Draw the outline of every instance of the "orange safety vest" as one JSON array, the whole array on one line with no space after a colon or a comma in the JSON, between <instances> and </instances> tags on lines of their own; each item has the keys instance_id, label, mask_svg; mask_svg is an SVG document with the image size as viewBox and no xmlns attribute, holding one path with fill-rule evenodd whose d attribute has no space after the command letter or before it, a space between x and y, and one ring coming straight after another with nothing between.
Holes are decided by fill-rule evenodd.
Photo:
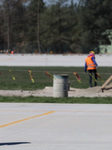
<instances>
[{"instance_id":1,"label":"orange safety vest","mask_svg":"<svg viewBox=\"0 0 112 150\"><path fill-rule=\"evenodd\" d=\"M87 70L95 70L96 69L96 65L94 63L91 58L92 58L92 56L88 56L85 61L86 61L87 66Z\"/></svg>"},{"instance_id":2,"label":"orange safety vest","mask_svg":"<svg viewBox=\"0 0 112 150\"><path fill-rule=\"evenodd\" d=\"M14 51L11 51L11 54L14 54Z\"/></svg>"}]
</instances>

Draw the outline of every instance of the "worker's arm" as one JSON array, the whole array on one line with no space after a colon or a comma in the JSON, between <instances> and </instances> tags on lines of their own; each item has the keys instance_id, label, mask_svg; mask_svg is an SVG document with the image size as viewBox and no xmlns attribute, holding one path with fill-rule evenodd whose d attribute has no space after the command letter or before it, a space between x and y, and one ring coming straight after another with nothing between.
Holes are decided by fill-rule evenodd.
<instances>
[{"instance_id":1,"label":"worker's arm","mask_svg":"<svg viewBox=\"0 0 112 150\"><path fill-rule=\"evenodd\" d=\"M96 66L97 68L98 66L98 65L95 60L95 57L93 57L91 58L94 63Z\"/></svg>"}]
</instances>

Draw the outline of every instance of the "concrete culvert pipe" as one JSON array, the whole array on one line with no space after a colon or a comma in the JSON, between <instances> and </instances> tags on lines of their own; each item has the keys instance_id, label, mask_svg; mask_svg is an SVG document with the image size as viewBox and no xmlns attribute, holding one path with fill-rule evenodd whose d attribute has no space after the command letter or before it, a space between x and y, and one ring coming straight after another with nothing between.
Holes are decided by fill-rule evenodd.
<instances>
[{"instance_id":1,"label":"concrete culvert pipe","mask_svg":"<svg viewBox=\"0 0 112 150\"><path fill-rule=\"evenodd\" d=\"M68 75L64 74L56 75L56 73L53 77L53 97L68 97Z\"/></svg>"}]
</instances>

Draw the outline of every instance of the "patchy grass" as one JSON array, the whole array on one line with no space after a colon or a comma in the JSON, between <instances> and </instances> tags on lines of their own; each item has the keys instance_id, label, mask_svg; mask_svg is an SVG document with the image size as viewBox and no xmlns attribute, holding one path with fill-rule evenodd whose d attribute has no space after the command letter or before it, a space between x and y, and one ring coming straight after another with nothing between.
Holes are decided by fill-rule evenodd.
<instances>
[{"instance_id":1,"label":"patchy grass","mask_svg":"<svg viewBox=\"0 0 112 150\"><path fill-rule=\"evenodd\" d=\"M8 97L0 96L0 102L15 103L67 103L82 104L112 104L112 97L96 97L92 98L84 97L77 98L77 97L64 98L60 98L46 97L32 97L34 96L26 97Z\"/></svg>"}]
</instances>

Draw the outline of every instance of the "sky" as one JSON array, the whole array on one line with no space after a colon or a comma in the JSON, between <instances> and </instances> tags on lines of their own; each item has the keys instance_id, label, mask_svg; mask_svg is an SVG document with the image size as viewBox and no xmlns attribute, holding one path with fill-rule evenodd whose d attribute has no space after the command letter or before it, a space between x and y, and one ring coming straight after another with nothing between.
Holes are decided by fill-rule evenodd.
<instances>
[{"instance_id":1,"label":"sky","mask_svg":"<svg viewBox=\"0 0 112 150\"><path fill-rule=\"evenodd\" d=\"M49 3L50 0L43 0L46 4L50 4L50 1ZM73 0L74 3L78 3L79 0ZM72 1L70 0L69 0L70 2ZM58 1L59 0L57 0L57 1Z\"/></svg>"}]
</instances>

